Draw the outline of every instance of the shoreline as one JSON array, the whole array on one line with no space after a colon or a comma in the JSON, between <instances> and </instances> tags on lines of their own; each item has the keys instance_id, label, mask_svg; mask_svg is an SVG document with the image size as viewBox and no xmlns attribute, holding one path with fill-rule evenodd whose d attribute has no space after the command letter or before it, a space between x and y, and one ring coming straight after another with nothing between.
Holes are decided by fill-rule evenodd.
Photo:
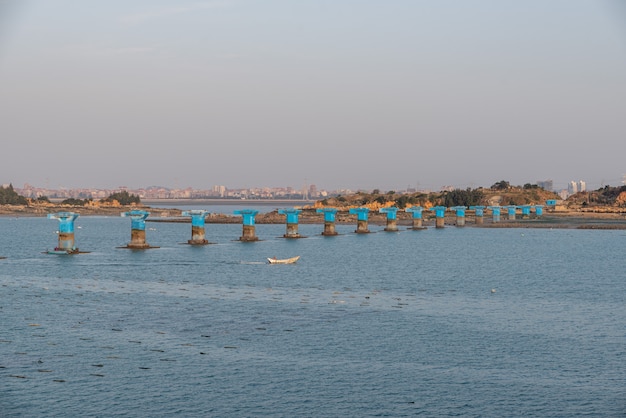
<instances>
[{"instance_id":1,"label":"shoreline","mask_svg":"<svg viewBox=\"0 0 626 418\"><path fill-rule=\"evenodd\" d=\"M474 228L548 228L597 229L601 230L614 229L626 229L626 213L620 212L558 211L560 212L546 212L540 217L523 218L519 217L514 220L508 220L504 215L500 222L494 223L489 215L484 216L484 223L478 225L475 221L475 217L470 211L465 218L465 227ZM146 205L138 206L114 206L110 207L94 206L76 207L76 206L48 204L44 205L26 206L0 205L0 217L43 217L50 213L65 212L72 212L77 213L81 216L103 216L120 217L121 213L133 210L144 210L149 211L151 216L145 220L149 222L168 222L191 223L191 218L181 216L182 210L173 208L159 208ZM226 224L241 223L242 219L237 215L214 212L207 215L205 222L209 224ZM313 208L305 208L299 215L299 224L324 224L323 214L317 213ZM276 210L270 212L258 214L255 218L255 224L285 224L285 215L279 215ZM339 209L336 216L336 225L357 224L356 215L348 214L347 210ZM386 214L373 211L369 213L368 222L373 225L382 226L386 225ZM397 226L410 227L412 223L411 213L397 211ZM428 228L435 228L435 219L432 213L425 211L423 225ZM448 227L456 227L456 216L452 213L446 213L444 225ZM266 201L268 206L275 205L278 201ZM233 204L227 201L223 205ZM245 203L251 204L252 200Z\"/></svg>"}]
</instances>

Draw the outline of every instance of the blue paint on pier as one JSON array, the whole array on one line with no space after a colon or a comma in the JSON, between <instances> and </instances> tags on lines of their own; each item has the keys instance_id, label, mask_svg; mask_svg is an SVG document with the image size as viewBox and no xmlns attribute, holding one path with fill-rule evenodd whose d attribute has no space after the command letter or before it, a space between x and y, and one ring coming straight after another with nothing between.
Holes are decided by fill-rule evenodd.
<instances>
[{"instance_id":1,"label":"blue paint on pier","mask_svg":"<svg viewBox=\"0 0 626 418\"><path fill-rule=\"evenodd\" d=\"M435 221L435 227L438 228L443 228L445 224L445 212L447 208L444 206L434 206L436 207L432 207L428 210L436 212L435 213L436 218Z\"/></svg>"},{"instance_id":2,"label":"blue paint on pier","mask_svg":"<svg viewBox=\"0 0 626 418\"><path fill-rule=\"evenodd\" d=\"M502 207L500 206L488 206L487 208L492 211L492 222L495 223L500 222L501 218L501 211Z\"/></svg>"},{"instance_id":3,"label":"blue paint on pier","mask_svg":"<svg viewBox=\"0 0 626 418\"><path fill-rule=\"evenodd\" d=\"M125 247L120 248L137 249L142 249L159 248L150 246L146 241L145 224L145 220L150 214L150 212L139 210L132 210L128 212L121 213L122 217L131 217L131 242Z\"/></svg>"},{"instance_id":4,"label":"blue paint on pier","mask_svg":"<svg viewBox=\"0 0 626 418\"><path fill-rule=\"evenodd\" d=\"M406 207L405 212L412 213L412 215L413 225L411 229L416 230L421 230L426 229L423 225L422 213L424 208L420 206L413 206L408 208L407 209Z\"/></svg>"},{"instance_id":5,"label":"blue paint on pier","mask_svg":"<svg viewBox=\"0 0 626 418\"><path fill-rule=\"evenodd\" d=\"M369 208L352 208L348 210L350 214L357 214L357 229L354 233L369 233L368 224L368 218Z\"/></svg>"},{"instance_id":6,"label":"blue paint on pier","mask_svg":"<svg viewBox=\"0 0 626 418\"><path fill-rule=\"evenodd\" d=\"M530 217L531 205L520 205L516 207L520 209L521 209L522 217L526 218Z\"/></svg>"},{"instance_id":7,"label":"blue paint on pier","mask_svg":"<svg viewBox=\"0 0 626 418\"><path fill-rule=\"evenodd\" d=\"M290 209L282 209L278 210L279 215L280 214L286 215L286 233L282 236L285 238L303 238L298 232L298 216L302 211L299 209L292 208Z\"/></svg>"},{"instance_id":8,"label":"blue paint on pier","mask_svg":"<svg viewBox=\"0 0 626 418\"><path fill-rule=\"evenodd\" d=\"M243 218L243 225L252 226L256 225L255 224L255 217L258 213L260 211L255 210L245 209L241 210L235 210L233 213L236 215L241 215Z\"/></svg>"},{"instance_id":9,"label":"blue paint on pier","mask_svg":"<svg viewBox=\"0 0 626 418\"><path fill-rule=\"evenodd\" d=\"M333 236L338 235L335 229L335 221L336 217L337 209L333 208L318 208L315 212L324 214L324 230L321 235L328 236Z\"/></svg>"},{"instance_id":10,"label":"blue paint on pier","mask_svg":"<svg viewBox=\"0 0 626 418\"><path fill-rule=\"evenodd\" d=\"M188 211L183 211L180 215L187 217L191 217L192 231L192 235L191 239L187 241L188 244L193 245L205 245L209 243L205 238L205 220L206 216L209 212L205 210L192 210Z\"/></svg>"},{"instance_id":11,"label":"blue paint on pier","mask_svg":"<svg viewBox=\"0 0 626 418\"><path fill-rule=\"evenodd\" d=\"M508 205L507 206L503 206L507 211L508 219L511 220L515 220L516 218L517 205Z\"/></svg>"},{"instance_id":12,"label":"blue paint on pier","mask_svg":"<svg viewBox=\"0 0 626 418\"><path fill-rule=\"evenodd\" d=\"M380 208L379 211L381 213L386 213L387 217L387 224L385 230L389 232L394 232L398 231L397 224L397 215L398 207L386 207L384 208Z\"/></svg>"},{"instance_id":13,"label":"blue paint on pier","mask_svg":"<svg viewBox=\"0 0 626 418\"><path fill-rule=\"evenodd\" d=\"M319 208L315 211L318 213L323 213L324 215L324 221L327 222L335 222L336 215L337 211L337 209L333 208Z\"/></svg>"},{"instance_id":14,"label":"blue paint on pier","mask_svg":"<svg viewBox=\"0 0 626 418\"><path fill-rule=\"evenodd\" d=\"M57 219L59 223L58 244L53 251L47 251L51 254L74 254L79 252L78 248L75 247L74 228L74 222L77 217L78 219L79 214L71 212L59 212L55 214L48 214L47 219Z\"/></svg>"},{"instance_id":15,"label":"blue paint on pier","mask_svg":"<svg viewBox=\"0 0 626 418\"><path fill-rule=\"evenodd\" d=\"M238 240L245 242L251 242L258 241L258 238L255 234L255 217L258 212L257 210L245 209L241 210L235 210L234 214L242 216L243 227L243 231L242 235Z\"/></svg>"}]
</instances>

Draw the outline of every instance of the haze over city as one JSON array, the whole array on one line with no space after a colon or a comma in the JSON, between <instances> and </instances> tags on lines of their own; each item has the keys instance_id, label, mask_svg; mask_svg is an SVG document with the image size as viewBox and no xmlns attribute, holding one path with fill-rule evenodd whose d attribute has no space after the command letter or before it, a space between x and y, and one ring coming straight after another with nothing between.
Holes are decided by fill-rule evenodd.
<instances>
[{"instance_id":1,"label":"haze over city","mask_svg":"<svg viewBox=\"0 0 626 418\"><path fill-rule=\"evenodd\" d=\"M313 184L322 189L377 189L386 190L487 187L502 179L517 185L551 179L555 189L565 188L570 181L585 180L588 189L620 184L626 171L626 120L622 106L626 91L626 10L619 0L567 0L510 2L448 0L427 2L410 0L266 1L234 0L177 2L158 0L89 2L29 0L0 1L0 136L2 140L0 183L54 188L137 188L155 185L176 188L302 187Z\"/></svg>"}]
</instances>

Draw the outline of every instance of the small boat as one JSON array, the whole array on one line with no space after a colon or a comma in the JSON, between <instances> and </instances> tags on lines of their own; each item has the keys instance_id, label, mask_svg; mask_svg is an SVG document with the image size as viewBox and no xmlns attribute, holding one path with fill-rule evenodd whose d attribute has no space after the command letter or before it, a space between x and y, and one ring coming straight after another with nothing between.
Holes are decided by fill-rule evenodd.
<instances>
[{"instance_id":1,"label":"small boat","mask_svg":"<svg viewBox=\"0 0 626 418\"><path fill-rule=\"evenodd\" d=\"M291 264L296 262L300 257L301 256L297 256L290 258L286 259L268 258L267 259L270 264Z\"/></svg>"}]
</instances>

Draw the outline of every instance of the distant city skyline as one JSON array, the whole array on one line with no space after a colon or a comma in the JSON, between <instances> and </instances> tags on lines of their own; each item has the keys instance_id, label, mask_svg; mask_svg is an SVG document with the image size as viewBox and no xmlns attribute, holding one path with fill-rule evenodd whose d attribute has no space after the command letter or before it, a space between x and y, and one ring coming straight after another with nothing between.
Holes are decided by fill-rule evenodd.
<instances>
[{"instance_id":1,"label":"distant city skyline","mask_svg":"<svg viewBox=\"0 0 626 418\"><path fill-rule=\"evenodd\" d=\"M384 193L391 191L400 193L431 192L452 191L458 187L452 186L446 186L435 189L428 189L411 187L392 189L365 188L357 189L342 188L336 189L328 189L320 188L314 184L308 184L302 188L288 186L268 187L233 188L222 185L215 185L204 188L183 187L171 188L164 186L152 186L133 188L124 185L112 188L47 188L29 184L21 186L12 185L16 190L26 197L35 198L41 197L64 198L87 198L100 199L108 197L112 193L124 190L138 195L143 199L161 199L214 198L218 197L227 198L257 197L266 198L291 198L296 195L305 198L322 198L333 195L355 193L360 191ZM558 194L563 198L579 192L590 190L585 180L571 181L564 187L556 187L551 179L521 184L510 183L509 185L522 187L528 184L535 185ZM624 176L620 185L612 185L614 187L626 184L626 176ZM8 187L11 183L0 183L1 187ZM491 186L475 186L472 188L489 188Z\"/></svg>"},{"instance_id":2,"label":"distant city skyline","mask_svg":"<svg viewBox=\"0 0 626 418\"><path fill-rule=\"evenodd\" d=\"M447 0L424 2L409 0L267 1L233 0L150 0L91 2L32 0L0 0L0 125L1 151L0 180L21 187L26 183L51 188L167 187L204 189L218 183L232 188L317 186L321 189L371 189L390 190L488 187L502 179L516 185L552 179L555 189L566 189L569 181L585 180L588 189L620 184L626 171L626 123L622 104L626 93L626 5L620 0L529 0L521 2Z\"/></svg>"}]
</instances>

